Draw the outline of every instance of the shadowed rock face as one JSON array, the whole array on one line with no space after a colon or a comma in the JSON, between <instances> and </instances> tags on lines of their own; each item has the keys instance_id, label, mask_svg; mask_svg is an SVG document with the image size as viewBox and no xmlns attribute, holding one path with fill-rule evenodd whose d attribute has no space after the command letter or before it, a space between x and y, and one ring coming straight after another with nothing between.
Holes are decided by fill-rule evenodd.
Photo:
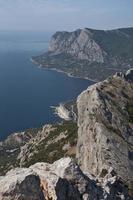
<instances>
[{"instance_id":1,"label":"shadowed rock face","mask_svg":"<svg viewBox=\"0 0 133 200\"><path fill-rule=\"evenodd\" d=\"M102 82L96 84L90 87L79 96L77 101L78 107L78 124L79 128L78 133L78 138L77 157L80 165L83 171L88 171L97 176L102 177L106 176L106 174L110 167L113 168L115 173L122 178L122 179L132 190L133 176L133 124L133 70L131 69L125 74L118 73L112 77Z\"/></svg>"},{"instance_id":2,"label":"shadowed rock face","mask_svg":"<svg viewBox=\"0 0 133 200\"><path fill-rule=\"evenodd\" d=\"M40 186L40 180L38 176L32 170L24 168L18 169L20 168L13 170L12 170L4 177L0 177L0 199L3 200L28 200L42 200L44 199L44 195L42 190Z\"/></svg>"},{"instance_id":3,"label":"shadowed rock face","mask_svg":"<svg viewBox=\"0 0 133 200\"><path fill-rule=\"evenodd\" d=\"M77 165L69 158L64 158L57 161L52 164L42 163L38 163L34 165L29 168L17 168L7 173L5 177L0 177L0 199L3 200L63 200L101 200L105 199L109 200L122 199L131 200L127 193L127 188L123 184L119 178L112 176L110 172L108 174L105 178L97 180L88 173L88 176L83 174L78 165Z\"/></svg>"}]
</instances>

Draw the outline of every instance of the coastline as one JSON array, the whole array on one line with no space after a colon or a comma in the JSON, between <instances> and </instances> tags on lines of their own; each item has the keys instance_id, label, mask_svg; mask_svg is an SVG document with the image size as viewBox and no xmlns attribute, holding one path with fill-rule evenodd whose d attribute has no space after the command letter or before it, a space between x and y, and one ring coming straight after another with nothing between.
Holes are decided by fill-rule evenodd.
<instances>
[{"instance_id":1,"label":"coastline","mask_svg":"<svg viewBox=\"0 0 133 200\"><path fill-rule=\"evenodd\" d=\"M65 74L66 75L71 78L82 79L83 80L87 80L93 82L94 82L94 84L98 82L98 80L95 80L87 77L83 77L72 75L72 74L61 70L56 68L51 68L45 67L41 64L40 64L37 62L32 58L29 60L34 64L38 66L38 68L41 68L45 70L45 69L48 70L56 71L56 72Z\"/></svg>"},{"instance_id":2,"label":"coastline","mask_svg":"<svg viewBox=\"0 0 133 200\"><path fill-rule=\"evenodd\" d=\"M70 113L69 110L66 109L63 103L60 103L59 106L51 106L52 109L54 109L54 114L61 118L62 119L66 121L69 121L73 119L70 117Z\"/></svg>"},{"instance_id":3,"label":"coastline","mask_svg":"<svg viewBox=\"0 0 133 200\"><path fill-rule=\"evenodd\" d=\"M67 108L66 110L65 103L66 102L62 103L60 102L58 106L50 106L53 110L54 108L54 112L53 114L57 115L59 118L64 120L67 121L73 120L72 115L71 117L71 113ZM83 80L87 80L93 82L93 84L97 83L98 81L90 79L86 77L82 78L84 77L81 77L75 76L71 74L55 68L49 68L45 67L41 64L40 64L37 62L32 58L31 57L30 61L39 68L41 68L45 70L56 71L56 72L64 74L71 78L74 78ZM76 117L75 118L76 120Z\"/></svg>"}]
</instances>

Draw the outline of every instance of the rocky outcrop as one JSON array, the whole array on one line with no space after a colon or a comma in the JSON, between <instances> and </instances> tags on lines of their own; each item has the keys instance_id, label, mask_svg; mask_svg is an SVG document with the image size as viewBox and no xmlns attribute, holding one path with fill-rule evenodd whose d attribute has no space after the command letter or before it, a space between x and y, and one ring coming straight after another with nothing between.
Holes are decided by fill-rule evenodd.
<instances>
[{"instance_id":1,"label":"rocky outcrop","mask_svg":"<svg viewBox=\"0 0 133 200\"><path fill-rule=\"evenodd\" d=\"M90 172L96 176L105 177L110 167L114 169L114 174L117 174L133 191L133 72L132 68L126 74L118 73L104 81L91 86L79 96L77 101L78 107L78 136L77 157L82 170L88 172Z\"/></svg>"},{"instance_id":2,"label":"rocky outcrop","mask_svg":"<svg viewBox=\"0 0 133 200\"><path fill-rule=\"evenodd\" d=\"M5 174L8 171L13 168L18 167L28 167L33 164L37 162L49 162L51 163L65 156L70 156L75 157L76 153L77 135L77 124L74 122L69 121L67 122L62 122L55 124L44 125L43 127L39 128L30 129L23 132L13 134L8 137L5 141L1 142L0 147L0 176Z\"/></svg>"},{"instance_id":3,"label":"rocky outcrop","mask_svg":"<svg viewBox=\"0 0 133 200\"><path fill-rule=\"evenodd\" d=\"M51 108L54 108L55 112L55 114L57 114L60 118L65 120L68 121L72 120L72 121L76 122L77 120L77 107L76 100L70 100L72 101L63 102L65 103L60 103L59 106L53 107Z\"/></svg>"},{"instance_id":4,"label":"rocky outcrop","mask_svg":"<svg viewBox=\"0 0 133 200\"><path fill-rule=\"evenodd\" d=\"M114 176L113 178L110 172L106 178L97 180L93 177L91 175L87 176L88 175L83 174L78 165L73 162L71 158L65 158L57 161L52 164L42 163L37 163L29 168L18 168L11 171L7 173L5 177L0 177L0 199L3 200L36 200L69 200L104 200L102 199L112 200L123 199L129 200L132 199L128 196L127 189L123 184L120 179L118 179Z\"/></svg>"},{"instance_id":5,"label":"rocky outcrop","mask_svg":"<svg viewBox=\"0 0 133 200\"><path fill-rule=\"evenodd\" d=\"M61 102L59 105L60 106L55 107L55 114L57 114L60 118L65 120L68 121L72 120L71 113L70 115L69 109L68 111L65 107Z\"/></svg>"},{"instance_id":6,"label":"rocky outcrop","mask_svg":"<svg viewBox=\"0 0 133 200\"><path fill-rule=\"evenodd\" d=\"M57 32L52 38L49 45L49 51L54 53L55 54L63 53L67 53L82 60L88 60L91 62L98 62L103 63L104 61L104 55L106 54L100 47L97 42L93 39L93 35L90 30L86 29L82 29L84 30L78 30L74 32L71 33L67 32Z\"/></svg>"},{"instance_id":7,"label":"rocky outcrop","mask_svg":"<svg viewBox=\"0 0 133 200\"><path fill-rule=\"evenodd\" d=\"M33 138L42 128L35 128L33 129L27 130L23 132L14 133L8 136L5 140L0 142L0 175L2 175L6 173L8 171L14 167L18 166L18 164L17 157L20 152L21 147L23 146L30 141L32 137Z\"/></svg>"},{"instance_id":8,"label":"rocky outcrop","mask_svg":"<svg viewBox=\"0 0 133 200\"><path fill-rule=\"evenodd\" d=\"M78 97L76 108L72 111L78 110L78 145L77 142L77 124L73 122L65 122L53 125L46 125L39 129L34 129L12 135L0 144L0 172L3 173L14 167L4 176L0 176L0 200L86 200L131 200L133 195L133 178L132 174L133 170L133 69L129 69L125 74L121 73L117 73L113 76L102 82L97 83L91 86ZM69 108L76 103L72 102L65 105ZM76 147L77 143L77 159L75 159ZM21 168L15 168L16 166L21 166ZM45 162L51 163L55 161L52 165ZM78 161L78 166L74 161ZM68 156L74 157L74 160ZM64 158L57 160L62 157Z\"/></svg>"},{"instance_id":9,"label":"rocky outcrop","mask_svg":"<svg viewBox=\"0 0 133 200\"><path fill-rule=\"evenodd\" d=\"M73 76L91 79L89 80L99 81L103 80L119 71L125 72L126 71L133 66L133 28L127 28L112 30L97 30L87 28L79 29L75 31L71 32L65 32L67 31L59 32L55 33L52 37L49 46L49 51L41 55L32 58L32 62L42 67L55 70L66 73Z\"/></svg>"},{"instance_id":10,"label":"rocky outcrop","mask_svg":"<svg viewBox=\"0 0 133 200\"><path fill-rule=\"evenodd\" d=\"M44 195L42 190L40 186L40 179L38 175L33 172L33 170L24 168L20 168L22 169L16 169L9 172L7 174L5 177L0 177L0 199L3 200L40 200L44 199Z\"/></svg>"}]
</instances>

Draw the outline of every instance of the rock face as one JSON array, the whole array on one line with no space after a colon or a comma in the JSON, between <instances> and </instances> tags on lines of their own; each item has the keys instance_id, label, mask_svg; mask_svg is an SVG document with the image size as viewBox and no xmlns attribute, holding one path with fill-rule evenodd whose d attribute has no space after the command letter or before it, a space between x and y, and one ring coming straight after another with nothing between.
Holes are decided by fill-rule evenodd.
<instances>
[{"instance_id":1,"label":"rock face","mask_svg":"<svg viewBox=\"0 0 133 200\"><path fill-rule=\"evenodd\" d=\"M132 68L126 74L118 73L104 81L96 84L90 87L79 96L77 101L78 109L78 136L77 157L82 170L94 174L95 176L104 177L107 173L110 168L113 168L115 174L117 174L133 191L133 72Z\"/></svg>"},{"instance_id":2,"label":"rock face","mask_svg":"<svg viewBox=\"0 0 133 200\"><path fill-rule=\"evenodd\" d=\"M67 53L78 58L79 59L84 60L88 60L92 62L98 62L103 63L104 61L104 55L105 53L96 42L93 38L92 35L91 31L87 29L82 29L84 30L78 30L74 32L71 33L67 32L57 32L52 38L49 46L49 50L50 52L54 52L54 54L65 53Z\"/></svg>"},{"instance_id":3,"label":"rock face","mask_svg":"<svg viewBox=\"0 0 133 200\"><path fill-rule=\"evenodd\" d=\"M21 169L16 169L8 172L6 176L4 177L0 177L0 199L3 200L40 200L44 199L44 195L42 190L40 186L40 178L30 169L23 168Z\"/></svg>"},{"instance_id":4,"label":"rock face","mask_svg":"<svg viewBox=\"0 0 133 200\"><path fill-rule=\"evenodd\" d=\"M114 177L109 173L104 179L95 180L95 177L90 176L92 175L87 176L83 174L78 165L77 165L69 158L65 158L57 161L52 164L42 163L38 163L34 165L29 168L17 168L7 173L5 177L0 177L0 199L3 200L63 200L101 200L105 199L110 200L124 199L128 200L132 199L127 195L127 188L122 184L121 180Z\"/></svg>"},{"instance_id":5,"label":"rock face","mask_svg":"<svg viewBox=\"0 0 133 200\"><path fill-rule=\"evenodd\" d=\"M50 69L55 69L61 72L64 72L70 75L77 76L75 77L89 78L90 80L101 81L114 74L118 71L122 71L123 73L133 66L133 28L127 28L112 30L97 30L87 28L83 29L79 29L72 32L58 32L53 35L50 42L49 47L49 51L39 56L33 57L32 60L34 63L42 67Z\"/></svg>"}]
</instances>

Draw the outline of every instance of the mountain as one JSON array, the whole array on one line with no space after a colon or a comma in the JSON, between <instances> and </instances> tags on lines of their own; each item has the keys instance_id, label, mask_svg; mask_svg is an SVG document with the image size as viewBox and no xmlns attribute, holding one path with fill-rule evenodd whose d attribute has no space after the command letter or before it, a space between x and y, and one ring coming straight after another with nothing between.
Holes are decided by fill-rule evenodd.
<instances>
[{"instance_id":1,"label":"mountain","mask_svg":"<svg viewBox=\"0 0 133 200\"><path fill-rule=\"evenodd\" d=\"M63 122L59 124L51 125L46 125L41 128L28 130L22 133L13 134L0 144L0 171L2 176L0 176L0 199L4 200L8 199L13 200L43 200L47 199L70 200L104 200L115 200L119 199L131 200L133 196L133 178L132 174L133 166L133 68L124 73L118 73L101 82L94 84L80 94L77 100L78 132L76 122ZM7 172L10 168L11 170Z\"/></svg>"},{"instance_id":2,"label":"mountain","mask_svg":"<svg viewBox=\"0 0 133 200\"><path fill-rule=\"evenodd\" d=\"M104 81L91 86L79 96L77 101L78 113L78 133L77 156L78 160L82 170L90 172L96 176L104 177L110 168L113 168L114 172L131 188L133 187L133 178L132 174L133 166L133 69L128 71L125 75L118 73L110 78Z\"/></svg>"},{"instance_id":3,"label":"mountain","mask_svg":"<svg viewBox=\"0 0 133 200\"><path fill-rule=\"evenodd\" d=\"M5 141L0 142L0 176L2 176L6 174L6 172L13 168L18 167L28 167L33 164L37 162L49 162L51 163L64 156L70 156L75 158L76 153L77 135L77 124L74 122L69 121L71 122L63 122L58 124L44 125L43 127L30 129L23 132L11 134Z\"/></svg>"},{"instance_id":4,"label":"mountain","mask_svg":"<svg viewBox=\"0 0 133 200\"><path fill-rule=\"evenodd\" d=\"M87 78L98 81L103 80L117 71L125 72L125 71L133 66L133 28L127 28L112 30L95 30L86 28L84 29L79 29L73 32L58 32L53 35L50 42L49 47L49 51L40 56L32 57L33 62L43 67L51 69L55 69L66 73L70 75Z\"/></svg>"}]
</instances>

